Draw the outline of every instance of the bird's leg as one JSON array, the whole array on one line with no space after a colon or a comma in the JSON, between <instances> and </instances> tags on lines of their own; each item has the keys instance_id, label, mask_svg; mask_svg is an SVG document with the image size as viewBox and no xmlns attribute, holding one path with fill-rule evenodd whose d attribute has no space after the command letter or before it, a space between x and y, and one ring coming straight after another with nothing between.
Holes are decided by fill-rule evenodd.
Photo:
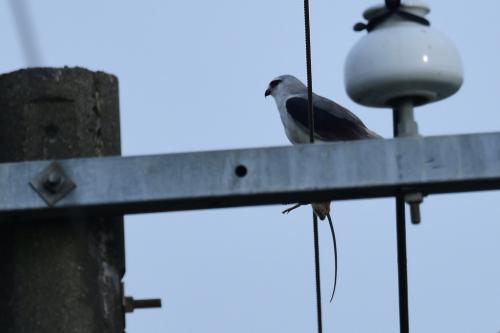
<instances>
[{"instance_id":1,"label":"bird's leg","mask_svg":"<svg viewBox=\"0 0 500 333\"><path fill-rule=\"evenodd\" d=\"M287 214L291 212L291 211L296 209L297 208L298 208L304 204L299 203L295 205L282 211L283 214Z\"/></svg>"}]
</instances>

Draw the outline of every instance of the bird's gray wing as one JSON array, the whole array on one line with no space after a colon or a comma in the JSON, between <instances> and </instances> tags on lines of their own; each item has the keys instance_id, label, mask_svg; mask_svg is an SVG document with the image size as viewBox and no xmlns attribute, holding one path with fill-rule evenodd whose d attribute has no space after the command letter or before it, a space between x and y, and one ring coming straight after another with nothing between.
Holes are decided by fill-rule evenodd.
<instances>
[{"instance_id":1,"label":"bird's gray wing","mask_svg":"<svg viewBox=\"0 0 500 333\"><path fill-rule=\"evenodd\" d=\"M380 138L377 134L367 129L361 120L347 109L332 101L318 95L314 95L313 100L314 106L314 127L316 136L320 139L326 141L338 141L353 140L373 138ZM293 120L308 131L308 102L306 97L300 95L291 97L286 100L286 110Z\"/></svg>"}]
</instances>

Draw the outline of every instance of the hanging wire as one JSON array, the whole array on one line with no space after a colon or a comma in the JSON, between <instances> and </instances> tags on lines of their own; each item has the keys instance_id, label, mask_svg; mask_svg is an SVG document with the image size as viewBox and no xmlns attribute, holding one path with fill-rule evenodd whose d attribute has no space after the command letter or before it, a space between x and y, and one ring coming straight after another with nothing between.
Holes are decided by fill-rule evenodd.
<instances>
[{"instance_id":1,"label":"hanging wire","mask_svg":"<svg viewBox=\"0 0 500 333\"><path fill-rule=\"evenodd\" d=\"M312 75L311 43L310 32L309 4L309 0L304 0L304 6L305 28L306 56L307 78L308 105L309 125L309 135L310 143L314 143L314 117L313 98Z\"/></svg>"},{"instance_id":2,"label":"hanging wire","mask_svg":"<svg viewBox=\"0 0 500 333\"><path fill-rule=\"evenodd\" d=\"M313 100L312 77L311 43L310 32L309 2L308 0L304 0L305 37L306 49L307 84L308 98L309 131L309 135L310 143L314 143L314 115ZM314 240L315 262L316 295L317 313L317 325L319 333L323 332L321 299L321 286L320 261L318 227L318 219L313 210L313 226Z\"/></svg>"},{"instance_id":3,"label":"hanging wire","mask_svg":"<svg viewBox=\"0 0 500 333\"><path fill-rule=\"evenodd\" d=\"M10 5L17 28L27 67L39 66L42 64L40 48L39 47L28 6L25 0L10 0Z\"/></svg>"},{"instance_id":4,"label":"hanging wire","mask_svg":"<svg viewBox=\"0 0 500 333\"><path fill-rule=\"evenodd\" d=\"M318 222L318 216L313 212L313 227L314 239L315 261L315 267L316 289L317 316L317 321L318 333L322 333L323 329L322 318L321 295L320 265L319 246Z\"/></svg>"}]
</instances>

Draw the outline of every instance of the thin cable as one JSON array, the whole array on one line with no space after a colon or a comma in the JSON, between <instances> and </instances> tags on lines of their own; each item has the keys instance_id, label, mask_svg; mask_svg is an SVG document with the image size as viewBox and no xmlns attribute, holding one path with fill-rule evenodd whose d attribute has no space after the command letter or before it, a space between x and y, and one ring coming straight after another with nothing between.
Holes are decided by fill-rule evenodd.
<instances>
[{"instance_id":1,"label":"thin cable","mask_svg":"<svg viewBox=\"0 0 500 333\"><path fill-rule=\"evenodd\" d=\"M308 100L309 130L310 143L314 143L314 115L313 100L312 77L311 43L310 32L310 25L309 4L309 0L304 0L304 9L305 31L306 55L307 79ZM314 240L315 262L316 295L317 311L317 325L319 333L323 333L321 297L321 285L320 262L319 242L318 231L318 219L313 210L313 224Z\"/></svg>"},{"instance_id":2,"label":"thin cable","mask_svg":"<svg viewBox=\"0 0 500 333\"><path fill-rule=\"evenodd\" d=\"M17 28L27 67L41 66L42 65L40 48L37 42L35 31L33 26L29 9L24 0L10 0L10 4Z\"/></svg>"},{"instance_id":3,"label":"thin cable","mask_svg":"<svg viewBox=\"0 0 500 333\"><path fill-rule=\"evenodd\" d=\"M311 43L310 32L309 4L309 0L304 0L304 6L305 28L306 56L307 78L308 105L309 124L309 131L310 143L314 143L314 117L313 98L312 75Z\"/></svg>"},{"instance_id":4,"label":"thin cable","mask_svg":"<svg viewBox=\"0 0 500 333\"><path fill-rule=\"evenodd\" d=\"M337 249L335 231L334 232L333 222L330 214L327 214L327 216L329 224L332 237L333 246L334 252L334 261L335 259L334 268L334 281L333 288L330 300L330 304L332 302L336 290L337 280L337 270L338 272L337 263L338 263L337 256Z\"/></svg>"},{"instance_id":5,"label":"thin cable","mask_svg":"<svg viewBox=\"0 0 500 333\"><path fill-rule=\"evenodd\" d=\"M321 299L320 266L319 245L318 224L318 220L317 216L313 211L313 227L314 239L315 261L315 268L316 288L316 292L317 314L317 320L318 332L321 333L323 332L322 318Z\"/></svg>"}]
</instances>

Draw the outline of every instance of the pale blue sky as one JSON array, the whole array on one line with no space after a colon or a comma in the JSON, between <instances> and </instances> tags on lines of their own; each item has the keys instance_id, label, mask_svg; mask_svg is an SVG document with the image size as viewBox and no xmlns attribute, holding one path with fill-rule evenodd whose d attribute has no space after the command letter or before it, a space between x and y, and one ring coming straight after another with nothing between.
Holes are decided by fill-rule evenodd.
<instances>
[{"instance_id":1,"label":"pale blue sky","mask_svg":"<svg viewBox=\"0 0 500 333\"><path fill-rule=\"evenodd\" d=\"M262 96L269 80L278 74L291 73L305 80L302 0L122 1L88 1L29 0L45 66L81 66L116 74L120 81L121 119L123 154L130 155L281 145L288 145L273 101ZM127 316L128 333L157 332L314 332L316 326L312 236L309 208L302 208L287 216L281 215L282 206L273 206L129 216L126 220L127 292L136 297L163 297L164 309L139 311ZM500 241L500 192L429 196L422 207L423 223L419 226L408 226L408 250L411 332L500 332ZM336 202L333 207L339 247L339 282L334 304L327 303L332 277L332 249L327 225L320 225L325 332L396 332L398 328L396 250L393 199ZM496 0L473 1L427 0L433 9L428 19L455 42L463 58L466 82L458 94L447 100L420 108L416 112L422 135L499 131L500 114L498 110L500 37L500 3ZM391 111L358 106L348 99L343 86L343 65L349 49L362 35L352 31L352 25L360 20L362 11L377 0L311 0L314 85L316 92L331 97L359 115L369 127L387 137L391 135ZM0 1L0 26L2 33L1 73L25 66L7 0Z\"/></svg>"}]
</instances>

